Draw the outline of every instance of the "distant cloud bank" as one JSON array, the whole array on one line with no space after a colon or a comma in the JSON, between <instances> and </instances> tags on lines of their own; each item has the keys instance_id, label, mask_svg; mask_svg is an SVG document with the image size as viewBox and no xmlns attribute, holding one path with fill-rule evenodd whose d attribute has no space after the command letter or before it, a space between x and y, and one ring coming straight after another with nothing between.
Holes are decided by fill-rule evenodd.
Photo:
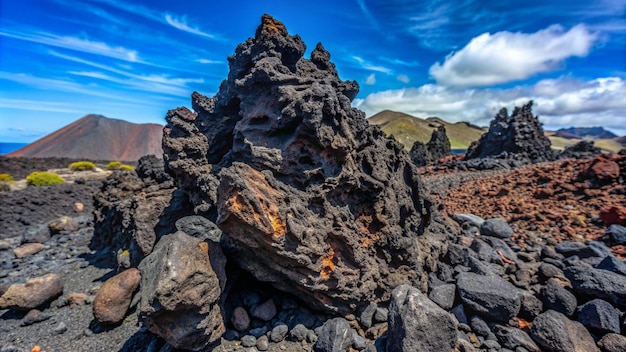
<instances>
[{"instance_id":1,"label":"distant cloud bank","mask_svg":"<svg viewBox=\"0 0 626 352\"><path fill-rule=\"evenodd\" d=\"M512 108L523 104L530 100L535 100L534 113L539 115L540 120L548 129L557 126L602 126L622 135L626 135L626 80L618 77L607 77L586 81L564 78L542 80L531 86L519 86L504 89L470 88L449 87L435 84L428 84L419 87L384 91L371 94L363 99L355 99L353 105L362 110L369 116L384 110L390 110L403 112L420 117L438 116L449 122L467 121L476 124L486 126L501 107Z\"/></svg>"}]
</instances>

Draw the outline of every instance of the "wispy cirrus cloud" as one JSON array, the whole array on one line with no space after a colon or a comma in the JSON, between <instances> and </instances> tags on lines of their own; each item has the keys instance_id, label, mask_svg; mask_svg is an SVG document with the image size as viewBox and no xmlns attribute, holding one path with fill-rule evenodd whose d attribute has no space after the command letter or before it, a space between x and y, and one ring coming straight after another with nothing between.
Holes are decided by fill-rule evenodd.
<instances>
[{"instance_id":1,"label":"wispy cirrus cloud","mask_svg":"<svg viewBox=\"0 0 626 352\"><path fill-rule=\"evenodd\" d=\"M494 34L484 33L474 38L462 49L447 56L443 63L436 62L429 71L439 84L457 86L485 86L509 82L528 78L538 73L551 71L561 67L566 59L573 56L586 56L589 52L597 37L596 33L591 33L583 24L572 27L568 32L558 25L554 25L534 33L525 33L499 32Z\"/></svg>"},{"instance_id":2,"label":"wispy cirrus cloud","mask_svg":"<svg viewBox=\"0 0 626 352\"><path fill-rule=\"evenodd\" d=\"M373 64L370 62L358 56L352 56L352 58L359 66L361 68L365 70L379 72L387 74L392 74L393 70L387 67L382 66Z\"/></svg>"},{"instance_id":3,"label":"wispy cirrus cloud","mask_svg":"<svg viewBox=\"0 0 626 352\"><path fill-rule=\"evenodd\" d=\"M86 38L80 38L69 36L63 36L42 31L34 31L30 32L10 30L1 30L0 36L32 42L71 50L108 57L131 62L136 62L140 61L137 51L120 46L109 45L103 42L90 40Z\"/></svg>"},{"instance_id":4,"label":"wispy cirrus cloud","mask_svg":"<svg viewBox=\"0 0 626 352\"><path fill-rule=\"evenodd\" d=\"M173 27L182 31L203 37L211 39L218 39L218 36L210 33L205 32L201 30L197 27L191 26L188 22L187 16L178 17L172 14L166 13L165 16L165 21Z\"/></svg>"},{"instance_id":5,"label":"wispy cirrus cloud","mask_svg":"<svg viewBox=\"0 0 626 352\"><path fill-rule=\"evenodd\" d=\"M197 26L190 24L186 15L179 15L168 12L162 12L154 9L124 1L110 0L90 0L104 4L125 12L164 24L185 32L213 40L224 41L225 39L220 35L208 32L201 29Z\"/></svg>"}]
</instances>

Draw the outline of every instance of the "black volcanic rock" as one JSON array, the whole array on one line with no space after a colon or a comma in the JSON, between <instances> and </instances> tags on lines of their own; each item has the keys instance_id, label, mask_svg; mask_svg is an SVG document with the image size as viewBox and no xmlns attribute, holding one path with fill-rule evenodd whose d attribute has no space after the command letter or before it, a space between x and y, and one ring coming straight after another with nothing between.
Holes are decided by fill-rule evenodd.
<instances>
[{"instance_id":1,"label":"black volcanic rock","mask_svg":"<svg viewBox=\"0 0 626 352\"><path fill-rule=\"evenodd\" d=\"M551 149L551 142L544 134L543 128L537 117L533 116L532 111L532 101L520 108L516 107L510 117L506 108L501 109L500 111L490 123L489 131L481 136L480 140L472 143L469 148L466 154L465 160L481 158L496 157L508 159L511 158L521 160L525 162L535 163L554 160L554 155Z\"/></svg>"},{"instance_id":2,"label":"black volcanic rock","mask_svg":"<svg viewBox=\"0 0 626 352\"><path fill-rule=\"evenodd\" d=\"M118 254L118 264L122 266L136 266L142 258L151 253L158 237L175 232L175 221L193 212L185 194L181 191L176 189L172 178L164 172L163 162L152 155L141 157L135 172L131 171L116 171L104 181L100 190L94 197L94 235L89 247L94 250L104 250L108 252ZM130 259L124 265L122 258Z\"/></svg>"},{"instance_id":3,"label":"black volcanic rock","mask_svg":"<svg viewBox=\"0 0 626 352\"><path fill-rule=\"evenodd\" d=\"M594 146L594 142L592 141L583 140L571 146L566 147L563 151L558 154L558 159L573 158L578 159L585 158L589 158L597 155L602 152L600 148Z\"/></svg>"},{"instance_id":4,"label":"black volcanic rock","mask_svg":"<svg viewBox=\"0 0 626 352\"><path fill-rule=\"evenodd\" d=\"M451 145L446 133L445 127L441 124L437 129L433 131L430 141L425 144L418 141L415 142L411 149L410 154L412 161L418 166L424 166L432 163L446 156L451 155Z\"/></svg>"},{"instance_id":5,"label":"black volcanic rock","mask_svg":"<svg viewBox=\"0 0 626 352\"><path fill-rule=\"evenodd\" d=\"M446 242L416 169L402 145L386 137L381 130L368 124L362 111L350 106L358 91L357 83L340 79L327 51L318 43L308 59L302 58L306 48L300 37L289 35L283 24L265 14L254 37L239 45L229 59L230 71L215 97L207 98L195 92L192 96L193 112L182 107L168 112L163 144L167 171L175 178L178 186L187 193L197 212L215 222L223 232L223 240L228 256L258 279L300 297L314 308L345 314L356 312L361 305L390 299L391 290L402 282L426 289L425 268L433 269Z\"/></svg>"}]
</instances>

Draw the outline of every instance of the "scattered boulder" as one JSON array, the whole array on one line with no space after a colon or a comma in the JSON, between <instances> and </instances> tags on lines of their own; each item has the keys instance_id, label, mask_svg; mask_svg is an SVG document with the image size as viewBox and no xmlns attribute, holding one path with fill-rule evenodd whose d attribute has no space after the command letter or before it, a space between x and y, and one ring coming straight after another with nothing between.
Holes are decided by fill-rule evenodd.
<instances>
[{"instance_id":1,"label":"scattered boulder","mask_svg":"<svg viewBox=\"0 0 626 352\"><path fill-rule=\"evenodd\" d=\"M52 314L41 312L42 311L36 309L32 309L24 316L20 324L22 326L26 326L34 324L51 318Z\"/></svg>"},{"instance_id":2,"label":"scattered boulder","mask_svg":"<svg viewBox=\"0 0 626 352\"><path fill-rule=\"evenodd\" d=\"M605 270L581 266L573 266L564 269L565 276L569 279L576 294L588 298L599 298L607 301L613 304L617 308L621 310L626 310L626 276L615 273Z\"/></svg>"},{"instance_id":3,"label":"scattered boulder","mask_svg":"<svg viewBox=\"0 0 626 352\"><path fill-rule=\"evenodd\" d=\"M407 285L402 285L393 290L389 308L389 312L387 344L387 351L453 351L456 344L458 322L452 315L438 306L418 289Z\"/></svg>"},{"instance_id":4,"label":"scattered boulder","mask_svg":"<svg viewBox=\"0 0 626 352\"><path fill-rule=\"evenodd\" d=\"M521 305L519 290L510 283L496 276L487 276L470 273L462 273L458 275L457 284L458 292L461 299L465 305L480 315L488 319L498 321L505 322L514 317L519 313Z\"/></svg>"},{"instance_id":5,"label":"scattered boulder","mask_svg":"<svg viewBox=\"0 0 626 352\"><path fill-rule=\"evenodd\" d=\"M602 334L609 333L620 333L620 311L615 308L609 303L600 299L595 299L586 303L578 308L578 321L592 331L598 332Z\"/></svg>"},{"instance_id":6,"label":"scattered boulder","mask_svg":"<svg viewBox=\"0 0 626 352\"><path fill-rule=\"evenodd\" d=\"M596 268L606 270L626 276L626 263L611 255L604 258L601 262L596 265Z\"/></svg>"},{"instance_id":7,"label":"scattered boulder","mask_svg":"<svg viewBox=\"0 0 626 352\"><path fill-rule=\"evenodd\" d=\"M547 281L547 284L541 289L539 296L545 309L551 309L559 312L571 318L577 307L577 298L563 286L562 281L552 278Z\"/></svg>"},{"instance_id":8,"label":"scattered boulder","mask_svg":"<svg viewBox=\"0 0 626 352\"><path fill-rule=\"evenodd\" d=\"M451 155L451 145L446 133L445 127L443 125L439 125L432 133L430 141L425 144L418 141L415 142L410 151L410 155L411 159L416 166L425 166L431 164L444 157Z\"/></svg>"},{"instance_id":9,"label":"scattered boulder","mask_svg":"<svg viewBox=\"0 0 626 352\"><path fill-rule=\"evenodd\" d=\"M530 337L543 349L550 352L600 352L596 346L592 337L582 324L578 322L570 320L564 315L553 310L549 310L536 317L530 330Z\"/></svg>"},{"instance_id":10,"label":"scattered boulder","mask_svg":"<svg viewBox=\"0 0 626 352\"><path fill-rule=\"evenodd\" d=\"M527 333L517 328L509 327L501 325L495 325L494 329L494 333L498 339L501 345L512 350L516 350L519 346L530 352L541 352L541 349L537 345L531 338Z\"/></svg>"},{"instance_id":11,"label":"scattered boulder","mask_svg":"<svg viewBox=\"0 0 626 352\"><path fill-rule=\"evenodd\" d=\"M613 224L608 227L604 235L605 241L610 245L626 245L626 227L617 224Z\"/></svg>"},{"instance_id":12,"label":"scattered boulder","mask_svg":"<svg viewBox=\"0 0 626 352\"><path fill-rule=\"evenodd\" d=\"M41 243L26 243L12 250L16 258L23 258L28 256L39 252L43 250L46 246Z\"/></svg>"},{"instance_id":13,"label":"scattered boulder","mask_svg":"<svg viewBox=\"0 0 626 352\"><path fill-rule=\"evenodd\" d=\"M133 294L139 285L141 280L141 274L137 268L130 268L116 275L104 282L93 302L93 311L94 317L100 324L118 324L123 320L130 305Z\"/></svg>"},{"instance_id":14,"label":"scattered boulder","mask_svg":"<svg viewBox=\"0 0 626 352\"><path fill-rule=\"evenodd\" d=\"M601 338L597 345L601 348L602 352L626 352L626 336L613 333L608 333Z\"/></svg>"},{"instance_id":15,"label":"scattered boulder","mask_svg":"<svg viewBox=\"0 0 626 352\"><path fill-rule=\"evenodd\" d=\"M79 223L75 220L67 216L64 216L60 218L52 221L47 225L52 236L64 232L73 232L77 231L79 227Z\"/></svg>"},{"instance_id":16,"label":"scattered boulder","mask_svg":"<svg viewBox=\"0 0 626 352\"><path fill-rule=\"evenodd\" d=\"M488 219L481 225L480 230L481 235L496 237L502 239L506 239L510 238L514 234L513 230L507 222L502 220L496 219Z\"/></svg>"},{"instance_id":17,"label":"scattered boulder","mask_svg":"<svg viewBox=\"0 0 626 352\"><path fill-rule=\"evenodd\" d=\"M312 50L310 59L304 59L305 46L300 36L290 36L284 25L268 15L264 15L254 37L239 45L229 60L230 71L215 97L209 98L197 93L192 94L193 112L183 107L167 112L163 143L166 168L193 204L195 212L215 222L223 232L223 241L228 255L237 258L238 264L257 279L307 300L313 308L340 314L353 314L364 304L389 300L392 289L403 282L426 288L425 269L434 269L446 243L445 237L413 163L401 144L386 137L378 127L368 125L363 112L350 106L358 91L357 83L340 79L327 51L319 44Z\"/></svg>"},{"instance_id":18,"label":"scattered boulder","mask_svg":"<svg viewBox=\"0 0 626 352\"><path fill-rule=\"evenodd\" d=\"M347 321L343 318L335 318L326 321L322 326L319 332L317 341L314 346L314 351L319 352L339 352L348 351L354 339L354 332Z\"/></svg>"},{"instance_id":19,"label":"scattered boulder","mask_svg":"<svg viewBox=\"0 0 626 352\"><path fill-rule=\"evenodd\" d=\"M626 207L617 205L619 206L612 206L605 208L600 211L599 215L605 225L608 226L615 225L626 226Z\"/></svg>"},{"instance_id":20,"label":"scattered boulder","mask_svg":"<svg viewBox=\"0 0 626 352\"><path fill-rule=\"evenodd\" d=\"M24 284L12 284L4 291L0 297L0 309L30 310L41 306L52 301L63 293L63 283L60 277L56 274L48 274L43 276L29 279Z\"/></svg>"},{"instance_id":21,"label":"scattered boulder","mask_svg":"<svg viewBox=\"0 0 626 352\"><path fill-rule=\"evenodd\" d=\"M150 331L158 335L176 348L196 351L219 339L225 331L222 313L219 304L220 295L225 286L225 259L219 244L210 241L207 243L179 231L173 234L163 236L156 245L153 252L142 261L139 267L141 274L141 293L140 316Z\"/></svg>"},{"instance_id":22,"label":"scattered boulder","mask_svg":"<svg viewBox=\"0 0 626 352\"><path fill-rule=\"evenodd\" d=\"M554 154L551 149L551 142L545 135L542 126L537 117L533 116L532 111L533 102L529 101L528 103L520 108L516 106L510 117L506 108L501 109L500 111L491 122L488 132L482 135L479 141L473 142L466 153L465 160L492 157L496 157L513 158L532 163L550 161L554 160Z\"/></svg>"}]
</instances>

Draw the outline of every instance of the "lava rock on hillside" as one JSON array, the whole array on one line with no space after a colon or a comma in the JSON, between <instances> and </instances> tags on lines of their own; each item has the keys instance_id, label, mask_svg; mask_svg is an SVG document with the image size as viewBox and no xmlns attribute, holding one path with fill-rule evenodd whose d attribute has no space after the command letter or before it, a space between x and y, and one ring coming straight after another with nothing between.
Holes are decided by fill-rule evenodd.
<instances>
[{"instance_id":1,"label":"lava rock on hillside","mask_svg":"<svg viewBox=\"0 0 626 352\"><path fill-rule=\"evenodd\" d=\"M175 231L175 221L187 215L192 215L192 209L184 193L176 189L172 178L164 172L163 161L151 155L140 158L136 171L117 171L104 181L100 190L94 197L94 236L89 247L94 250L103 250L107 252L116 254L119 267L136 267L143 258L152 252L154 246L159 237Z\"/></svg>"},{"instance_id":2,"label":"lava rock on hillside","mask_svg":"<svg viewBox=\"0 0 626 352\"><path fill-rule=\"evenodd\" d=\"M215 97L207 98L195 92L192 97L193 112L185 108L168 111L163 143L166 168L194 204L196 212L215 222L223 232L223 241L227 254L258 279L303 298L315 308L342 314L353 313L362 304L389 300L393 288L404 282L426 288L425 268L434 268L446 242L416 169L402 145L386 137L380 129L369 125L363 112L350 106L359 89L356 82L340 79L327 51L319 43L312 52L310 59L304 59L305 45L299 36L290 36L283 24L268 15L264 15L254 37L239 45L229 59L230 71Z\"/></svg>"},{"instance_id":3,"label":"lava rock on hillside","mask_svg":"<svg viewBox=\"0 0 626 352\"><path fill-rule=\"evenodd\" d=\"M452 155L451 144L446 134L445 126L441 125L433 132L430 141L425 144L418 141L415 142L411 149L410 154L412 160L416 166L423 166L431 164L440 159L447 156Z\"/></svg>"},{"instance_id":4,"label":"lava rock on hillside","mask_svg":"<svg viewBox=\"0 0 626 352\"><path fill-rule=\"evenodd\" d=\"M544 134L543 128L537 117L532 115L532 108L533 102L529 101L528 103L520 108L516 106L510 117L506 108L501 109L490 124L489 131L481 136L480 140L472 143L469 148L466 154L465 160L493 157L502 157L522 160L524 162L536 163L554 160L555 156L551 148L551 142Z\"/></svg>"}]
</instances>

